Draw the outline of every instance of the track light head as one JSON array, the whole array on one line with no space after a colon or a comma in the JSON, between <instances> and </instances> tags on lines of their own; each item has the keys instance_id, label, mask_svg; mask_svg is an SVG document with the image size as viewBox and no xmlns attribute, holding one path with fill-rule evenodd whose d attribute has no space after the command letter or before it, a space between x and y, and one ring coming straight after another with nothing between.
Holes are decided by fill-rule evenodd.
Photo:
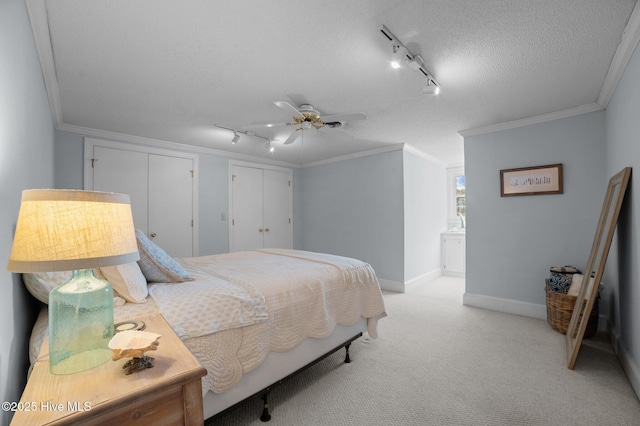
<instances>
[{"instance_id":1,"label":"track light head","mask_svg":"<svg viewBox=\"0 0 640 426\"><path fill-rule=\"evenodd\" d=\"M271 145L270 140L267 140L267 142L265 142L265 148L269 151L267 152L273 153L275 150L276 149L272 146Z\"/></svg>"},{"instance_id":2,"label":"track light head","mask_svg":"<svg viewBox=\"0 0 640 426\"><path fill-rule=\"evenodd\" d=\"M391 66L396 69L400 68L404 62L408 60L407 56L408 52L407 48L402 45L398 43L392 43L392 53Z\"/></svg>"},{"instance_id":3,"label":"track light head","mask_svg":"<svg viewBox=\"0 0 640 426\"><path fill-rule=\"evenodd\" d=\"M432 80L431 79L427 79L425 86L423 88L423 94L432 95L436 95L439 93L440 89L438 85Z\"/></svg>"},{"instance_id":4,"label":"track light head","mask_svg":"<svg viewBox=\"0 0 640 426\"><path fill-rule=\"evenodd\" d=\"M234 136L231 141L234 146L239 141L240 137L240 135L236 132L234 132Z\"/></svg>"}]
</instances>

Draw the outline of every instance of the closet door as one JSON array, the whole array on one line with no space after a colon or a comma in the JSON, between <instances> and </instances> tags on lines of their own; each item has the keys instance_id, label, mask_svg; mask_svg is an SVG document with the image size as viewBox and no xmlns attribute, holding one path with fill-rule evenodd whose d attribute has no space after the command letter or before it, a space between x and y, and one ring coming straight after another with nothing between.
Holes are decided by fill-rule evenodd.
<instances>
[{"instance_id":1,"label":"closet door","mask_svg":"<svg viewBox=\"0 0 640 426\"><path fill-rule=\"evenodd\" d=\"M86 189L98 191L122 193L130 195L132 212L135 227L146 232L148 227L148 209L147 198L148 176L148 153L95 146L91 163L93 174L93 187Z\"/></svg>"},{"instance_id":2,"label":"closet door","mask_svg":"<svg viewBox=\"0 0 640 426\"><path fill-rule=\"evenodd\" d=\"M193 213L192 209L193 201L193 161L189 159L162 155L149 154L148 221L148 234L155 243L164 249L171 257L193 257Z\"/></svg>"},{"instance_id":3,"label":"closet door","mask_svg":"<svg viewBox=\"0 0 640 426\"><path fill-rule=\"evenodd\" d=\"M293 227L290 215L292 208L291 204L292 200L292 189L291 185L290 174L286 172L270 170L264 170L263 180L264 212L264 248L292 248L293 236Z\"/></svg>"},{"instance_id":4,"label":"closet door","mask_svg":"<svg viewBox=\"0 0 640 426\"><path fill-rule=\"evenodd\" d=\"M128 194L131 200L132 213L135 227L142 231L169 254L174 257L194 257L194 243L195 238L193 229L194 207L193 159L168 155L152 154L142 151L93 145L89 161L92 173L91 184L87 185L87 189Z\"/></svg>"},{"instance_id":5,"label":"closet door","mask_svg":"<svg viewBox=\"0 0 640 426\"><path fill-rule=\"evenodd\" d=\"M292 199L291 172L240 165L230 165L231 177L230 201L231 209L230 244L230 251L238 251L265 248L293 248Z\"/></svg>"},{"instance_id":6,"label":"closet door","mask_svg":"<svg viewBox=\"0 0 640 426\"><path fill-rule=\"evenodd\" d=\"M240 166L232 166L232 226L231 233L232 251L239 251L255 249L263 247L263 237L264 233L263 218L263 169Z\"/></svg>"}]
</instances>

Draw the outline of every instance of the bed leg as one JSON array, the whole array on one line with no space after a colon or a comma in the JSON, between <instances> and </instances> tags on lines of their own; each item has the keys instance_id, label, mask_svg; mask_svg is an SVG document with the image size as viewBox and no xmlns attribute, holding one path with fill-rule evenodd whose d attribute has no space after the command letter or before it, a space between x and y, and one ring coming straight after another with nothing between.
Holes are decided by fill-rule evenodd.
<instances>
[{"instance_id":1,"label":"bed leg","mask_svg":"<svg viewBox=\"0 0 640 426\"><path fill-rule=\"evenodd\" d=\"M351 363L350 355L349 351L350 343L345 346L346 354L345 358L344 363Z\"/></svg>"},{"instance_id":2,"label":"bed leg","mask_svg":"<svg viewBox=\"0 0 640 426\"><path fill-rule=\"evenodd\" d=\"M268 399L268 395L269 391L267 389L263 394L261 398L263 402L263 411L261 416L260 419L262 422L266 422L270 421L271 417L269 413Z\"/></svg>"}]
</instances>

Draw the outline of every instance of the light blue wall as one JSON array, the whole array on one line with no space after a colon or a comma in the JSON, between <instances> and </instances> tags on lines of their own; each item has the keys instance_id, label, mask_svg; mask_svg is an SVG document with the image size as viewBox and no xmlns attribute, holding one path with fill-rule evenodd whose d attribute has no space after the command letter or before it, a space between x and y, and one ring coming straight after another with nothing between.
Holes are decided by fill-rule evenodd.
<instances>
[{"instance_id":1,"label":"light blue wall","mask_svg":"<svg viewBox=\"0 0 640 426\"><path fill-rule=\"evenodd\" d=\"M640 52L636 48L606 110L516 129L465 138L465 164L467 180L467 293L544 305L543 278L548 275L548 266L568 263L584 269L589 254L609 178L627 166L634 168L640 164L640 78ZM640 221L640 199L635 170L632 174L605 269L600 313L609 319L615 349L634 389L640 396L640 233L637 225ZM532 196L500 198L498 175L500 169L558 162L565 163L564 195Z\"/></svg>"},{"instance_id":2,"label":"light blue wall","mask_svg":"<svg viewBox=\"0 0 640 426\"><path fill-rule=\"evenodd\" d=\"M613 242L603 280L607 284L609 317L612 323L612 332L618 340L618 349L627 360L627 371L634 371L631 381L638 395L640 395L640 216L640 190L638 186L640 170L640 80L640 51L637 47L606 110L606 138L607 142L606 161L606 175L611 176L623 168L629 166L634 168L620 215L615 238Z\"/></svg>"},{"instance_id":3,"label":"light blue wall","mask_svg":"<svg viewBox=\"0 0 640 426\"><path fill-rule=\"evenodd\" d=\"M206 154L200 154L199 203L199 240L200 256L229 252L228 221L221 220L221 213L225 213L225 217L229 218L228 197L228 158L224 157Z\"/></svg>"},{"instance_id":4,"label":"light blue wall","mask_svg":"<svg viewBox=\"0 0 640 426\"><path fill-rule=\"evenodd\" d=\"M68 132L55 131L55 150L54 154L55 166L55 187L61 189L83 189L84 176L83 175L84 149L84 140L82 135Z\"/></svg>"},{"instance_id":5,"label":"light blue wall","mask_svg":"<svg viewBox=\"0 0 640 426\"><path fill-rule=\"evenodd\" d=\"M6 271L5 266L10 254L14 231L20 205L21 194L24 189L49 188L54 186L53 157L54 146L53 126L46 93L24 2L20 0L2 0L0 4L0 258L1 266L0 287L0 401L18 401L25 383L28 364L28 338L38 309L26 291L19 276ZM9 411L0 413L0 424L8 424L12 416Z\"/></svg>"},{"instance_id":6,"label":"light blue wall","mask_svg":"<svg viewBox=\"0 0 640 426\"><path fill-rule=\"evenodd\" d=\"M298 170L294 177L294 219L297 223L294 229L296 248L357 258L370 263L380 278L398 282L404 282L404 250L403 151L397 150L380 154L367 156Z\"/></svg>"},{"instance_id":7,"label":"light blue wall","mask_svg":"<svg viewBox=\"0 0 640 426\"><path fill-rule=\"evenodd\" d=\"M440 232L447 230L447 196L446 169L445 165L404 150L403 180L404 184L404 278L406 282L422 277L429 278L440 273Z\"/></svg>"},{"instance_id":8,"label":"light blue wall","mask_svg":"<svg viewBox=\"0 0 640 426\"><path fill-rule=\"evenodd\" d=\"M544 279L549 276L549 266L570 264L583 269L586 265L607 184L604 163L605 146L604 139L604 112L596 112L508 130L465 138L465 164L467 211L466 256L466 293L541 305L545 305ZM564 179L564 194L500 197L500 169L563 163Z\"/></svg>"}]
</instances>

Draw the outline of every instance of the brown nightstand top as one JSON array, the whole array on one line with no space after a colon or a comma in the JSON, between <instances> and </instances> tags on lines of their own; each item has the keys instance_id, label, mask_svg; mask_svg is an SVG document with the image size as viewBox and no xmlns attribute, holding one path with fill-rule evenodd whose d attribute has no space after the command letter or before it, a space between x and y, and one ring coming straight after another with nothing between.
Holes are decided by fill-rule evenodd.
<instances>
[{"instance_id":1,"label":"brown nightstand top","mask_svg":"<svg viewBox=\"0 0 640 426\"><path fill-rule=\"evenodd\" d=\"M68 375L53 375L49 373L49 358L45 355L48 351L48 339L44 342L40 352L41 359L36 362L21 399L20 409L15 412L12 424L75 424L85 421L91 424L113 421L115 416L120 420L135 423L136 419L147 422L151 419L146 411L153 410L158 411L168 406L167 401L182 397L184 408L182 424L202 424L202 405L201 378L208 373L173 331L161 315L141 318L146 324L146 330L161 335L160 343L156 351L146 353L155 359L154 367L127 375L122 368L128 359L108 362L98 367L79 373ZM165 390L174 388L176 392L170 395ZM145 404L150 407L140 409Z\"/></svg>"}]
</instances>

